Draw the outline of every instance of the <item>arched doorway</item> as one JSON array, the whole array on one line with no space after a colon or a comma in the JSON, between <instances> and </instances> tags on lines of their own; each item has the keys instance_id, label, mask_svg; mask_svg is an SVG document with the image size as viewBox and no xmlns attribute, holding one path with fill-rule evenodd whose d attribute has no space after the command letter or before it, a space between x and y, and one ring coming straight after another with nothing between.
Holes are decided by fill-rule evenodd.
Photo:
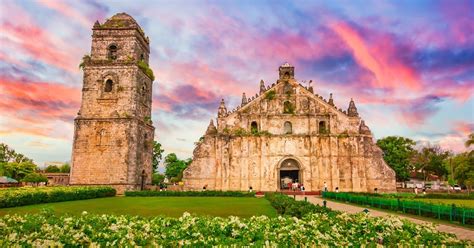
<instances>
[{"instance_id":1,"label":"arched doorway","mask_svg":"<svg viewBox=\"0 0 474 248\"><path fill-rule=\"evenodd\" d=\"M290 183L292 184L296 182L301 183L302 180L301 175L300 165L298 161L292 158L287 158L281 162L278 171L278 185L280 190L287 190L291 189L289 187Z\"/></svg>"}]
</instances>

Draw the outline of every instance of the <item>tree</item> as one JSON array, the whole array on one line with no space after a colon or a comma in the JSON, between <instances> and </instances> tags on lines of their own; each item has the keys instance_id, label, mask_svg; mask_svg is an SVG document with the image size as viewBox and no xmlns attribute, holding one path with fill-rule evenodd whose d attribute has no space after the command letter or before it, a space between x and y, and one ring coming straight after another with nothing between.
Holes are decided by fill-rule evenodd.
<instances>
[{"instance_id":1,"label":"tree","mask_svg":"<svg viewBox=\"0 0 474 248\"><path fill-rule=\"evenodd\" d=\"M158 185L164 181L165 175L160 173L154 173L152 179L152 184L154 185Z\"/></svg>"},{"instance_id":2,"label":"tree","mask_svg":"<svg viewBox=\"0 0 474 248\"><path fill-rule=\"evenodd\" d=\"M472 145L474 144L474 133L472 133L468 135L468 139L465 143L465 146L468 148Z\"/></svg>"},{"instance_id":3,"label":"tree","mask_svg":"<svg viewBox=\"0 0 474 248\"><path fill-rule=\"evenodd\" d=\"M412 139L396 136L389 136L384 138L377 141L377 145L382 149L383 153L383 157L387 164L395 171L396 175L397 181L404 181L408 180L410 171L410 160L414 153L414 148L412 147L416 144Z\"/></svg>"},{"instance_id":4,"label":"tree","mask_svg":"<svg viewBox=\"0 0 474 248\"><path fill-rule=\"evenodd\" d=\"M15 179L19 181L25 177L27 175L37 170L37 166L31 162L29 161L25 161L27 162L16 163L18 162L11 162L2 164L4 165L3 171L4 169L4 175Z\"/></svg>"},{"instance_id":5,"label":"tree","mask_svg":"<svg viewBox=\"0 0 474 248\"><path fill-rule=\"evenodd\" d=\"M474 152L474 151L461 153L456 155L451 158L451 164L453 172L452 176L457 182L459 184L467 186L468 190L471 191L474 184Z\"/></svg>"},{"instance_id":6,"label":"tree","mask_svg":"<svg viewBox=\"0 0 474 248\"><path fill-rule=\"evenodd\" d=\"M14 162L18 163L27 162L33 162L33 160L20 153L17 153L7 145L3 143L0 143L0 163L3 162Z\"/></svg>"},{"instance_id":7,"label":"tree","mask_svg":"<svg viewBox=\"0 0 474 248\"><path fill-rule=\"evenodd\" d=\"M59 168L61 173L69 173L70 171L70 167L69 163L66 163L64 164Z\"/></svg>"},{"instance_id":8,"label":"tree","mask_svg":"<svg viewBox=\"0 0 474 248\"><path fill-rule=\"evenodd\" d=\"M446 166L445 160L449 157L450 153L447 151L442 150L439 146L428 146L422 147L419 152L418 150L412 158L412 162L415 168L423 173L424 180L426 180L429 175L432 174L439 176L441 178L445 177L448 173Z\"/></svg>"},{"instance_id":9,"label":"tree","mask_svg":"<svg viewBox=\"0 0 474 248\"><path fill-rule=\"evenodd\" d=\"M153 154L152 161L153 171L157 171L159 164L162 159L162 156L164 152L164 150L159 142L155 141L153 143Z\"/></svg>"},{"instance_id":10,"label":"tree","mask_svg":"<svg viewBox=\"0 0 474 248\"><path fill-rule=\"evenodd\" d=\"M34 172L25 176L21 181L31 183L36 183L37 186L40 182L48 182L48 179L43 175Z\"/></svg>"},{"instance_id":11,"label":"tree","mask_svg":"<svg viewBox=\"0 0 474 248\"><path fill-rule=\"evenodd\" d=\"M165 174L168 178L172 178L174 177L176 178L180 176L182 177L182 172L186 169L190 162L190 159L186 160L186 161L178 159L176 155L177 154L171 153L165 157L165 162L164 160L166 171L165 169Z\"/></svg>"},{"instance_id":12,"label":"tree","mask_svg":"<svg viewBox=\"0 0 474 248\"><path fill-rule=\"evenodd\" d=\"M57 173L61 171L59 167L55 165L50 165L46 167L45 172L50 173Z\"/></svg>"}]
</instances>

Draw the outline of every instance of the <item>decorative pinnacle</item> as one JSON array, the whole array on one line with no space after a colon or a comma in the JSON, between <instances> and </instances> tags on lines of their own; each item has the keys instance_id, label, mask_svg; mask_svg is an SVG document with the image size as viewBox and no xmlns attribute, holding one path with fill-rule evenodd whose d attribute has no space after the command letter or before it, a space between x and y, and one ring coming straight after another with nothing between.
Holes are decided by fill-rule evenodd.
<instances>
[{"instance_id":1,"label":"decorative pinnacle","mask_svg":"<svg viewBox=\"0 0 474 248\"><path fill-rule=\"evenodd\" d=\"M97 28L100 27L100 24L98 20L97 19L93 26L93 28Z\"/></svg>"},{"instance_id":2,"label":"decorative pinnacle","mask_svg":"<svg viewBox=\"0 0 474 248\"><path fill-rule=\"evenodd\" d=\"M335 106L334 103L333 99L333 95L334 94L330 93L330 97L328 102L331 106Z\"/></svg>"},{"instance_id":3,"label":"decorative pinnacle","mask_svg":"<svg viewBox=\"0 0 474 248\"><path fill-rule=\"evenodd\" d=\"M266 90L264 83L264 82L262 79L260 82L260 94L263 94Z\"/></svg>"},{"instance_id":4,"label":"decorative pinnacle","mask_svg":"<svg viewBox=\"0 0 474 248\"><path fill-rule=\"evenodd\" d=\"M348 111L348 116L351 117L357 117L359 116L357 110L357 109L354 102L352 98L351 99L351 100L349 104L348 110L347 113Z\"/></svg>"},{"instance_id":5,"label":"decorative pinnacle","mask_svg":"<svg viewBox=\"0 0 474 248\"><path fill-rule=\"evenodd\" d=\"M227 110L225 106L225 102L223 98L220 103L220 105L218 109L218 117L222 117L226 116L227 112Z\"/></svg>"},{"instance_id":6,"label":"decorative pinnacle","mask_svg":"<svg viewBox=\"0 0 474 248\"><path fill-rule=\"evenodd\" d=\"M242 95L242 99L241 106L247 105L246 104L248 103L245 92L244 91Z\"/></svg>"}]
</instances>

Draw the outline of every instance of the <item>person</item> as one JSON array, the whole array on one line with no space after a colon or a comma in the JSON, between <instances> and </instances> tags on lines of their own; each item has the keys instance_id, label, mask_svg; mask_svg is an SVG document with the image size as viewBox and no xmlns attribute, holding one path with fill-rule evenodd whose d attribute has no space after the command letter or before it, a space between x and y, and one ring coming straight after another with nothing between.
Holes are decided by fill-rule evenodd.
<instances>
[{"instance_id":1,"label":"person","mask_svg":"<svg viewBox=\"0 0 474 248\"><path fill-rule=\"evenodd\" d=\"M337 186L335 189L336 193L338 193L339 192L339 188Z\"/></svg>"},{"instance_id":2,"label":"person","mask_svg":"<svg viewBox=\"0 0 474 248\"><path fill-rule=\"evenodd\" d=\"M426 195L426 188L423 188L423 194Z\"/></svg>"},{"instance_id":3,"label":"person","mask_svg":"<svg viewBox=\"0 0 474 248\"><path fill-rule=\"evenodd\" d=\"M251 193L253 190L252 186L249 187L249 192Z\"/></svg>"},{"instance_id":4,"label":"person","mask_svg":"<svg viewBox=\"0 0 474 248\"><path fill-rule=\"evenodd\" d=\"M327 192L328 191L327 184L328 183L324 182L324 191Z\"/></svg>"},{"instance_id":5,"label":"person","mask_svg":"<svg viewBox=\"0 0 474 248\"><path fill-rule=\"evenodd\" d=\"M378 193L378 188L374 188L375 195L376 194Z\"/></svg>"},{"instance_id":6,"label":"person","mask_svg":"<svg viewBox=\"0 0 474 248\"><path fill-rule=\"evenodd\" d=\"M207 185L207 184L203 186L203 191L206 191Z\"/></svg>"},{"instance_id":7,"label":"person","mask_svg":"<svg viewBox=\"0 0 474 248\"><path fill-rule=\"evenodd\" d=\"M305 188L303 184L302 184L301 184L300 189L304 194Z\"/></svg>"},{"instance_id":8,"label":"person","mask_svg":"<svg viewBox=\"0 0 474 248\"><path fill-rule=\"evenodd\" d=\"M293 190L296 191L298 188L299 190L299 185L298 181L296 181L293 186Z\"/></svg>"},{"instance_id":9,"label":"person","mask_svg":"<svg viewBox=\"0 0 474 248\"><path fill-rule=\"evenodd\" d=\"M416 195L418 194L418 190L416 186L415 185L414 191Z\"/></svg>"},{"instance_id":10,"label":"person","mask_svg":"<svg viewBox=\"0 0 474 248\"><path fill-rule=\"evenodd\" d=\"M292 182L289 182L288 185L288 190L291 190L293 186L292 187Z\"/></svg>"}]
</instances>

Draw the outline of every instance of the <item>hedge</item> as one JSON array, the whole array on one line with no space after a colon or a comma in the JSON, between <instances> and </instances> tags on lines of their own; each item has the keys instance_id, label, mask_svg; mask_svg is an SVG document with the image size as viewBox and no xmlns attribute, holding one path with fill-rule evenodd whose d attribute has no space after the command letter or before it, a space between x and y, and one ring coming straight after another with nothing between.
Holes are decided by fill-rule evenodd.
<instances>
[{"instance_id":1,"label":"hedge","mask_svg":"<svg viewBox=\"0 0 474 248\"><path fill-rule=\"evenodd\" d=\"M411 193L375 193L355 192L351 192L352 195L369 196L373 197L392 198L397 198L404 199L402 198L410 199L419 198L442 199L461 199L474 200L474 194L454 193L454 192L449 194L447 193L429 193L423 194L420 189L419 194Z\"/></svg>"},{"instance_id":2,"label":"hedge","mask_svg":"<svg viewBox=\"0 0 474 248\"><path fill-rule=\"evenodd\" d=\"M458 221L464 224L474 224L474 209L472 208L457 207L454 204L450 205L427 203L420 201L405 199L405 200L398 198L388 198L351 193L323 192L323 198L327 198L332 199L364 205L369 205L373 207L395 211L399 211L416 215L441 219L452 221Z\"/></svg>"},{"instance_id":3,"label":"hedge","mask_svg":"<svg viewBox=\"0 0 474 248\"><path fill-rule=\"evenodd\" d=\"M211 196L222 197L255 197L255 192L228 191L126 191L124 196L131 197L144 197L167 196L173 196L182 197L186 196L205 197Z\"/></svg>"},{"instance_id":4,"label":"hedge","mask_svg":"<svg viewBox=\"0 0 474 248\"><path fill-rule=\"evenodd\" d=\"M332 213L336 214L338 211L333 211L328 208L319 206L306 201L298 201L286 195L279 193L266 193L265 198L267 199L280 215L287 215L295 217L300 218L310 213Z\"/></svg>"},{"instance_id":5,"label":"hedge","mask_svg":"<svg viewBox=\"0 0 474 248\"><path fill-rule=\"evenodd\" d=\"M32 188L28 187L0 190L0 208L14 207L26 205L45 203L78 200L97 198L104 197L115 196L116 191L113 187L97 186L73 186L69 187L36 187Z\"/></svg>"}]
</instances>

